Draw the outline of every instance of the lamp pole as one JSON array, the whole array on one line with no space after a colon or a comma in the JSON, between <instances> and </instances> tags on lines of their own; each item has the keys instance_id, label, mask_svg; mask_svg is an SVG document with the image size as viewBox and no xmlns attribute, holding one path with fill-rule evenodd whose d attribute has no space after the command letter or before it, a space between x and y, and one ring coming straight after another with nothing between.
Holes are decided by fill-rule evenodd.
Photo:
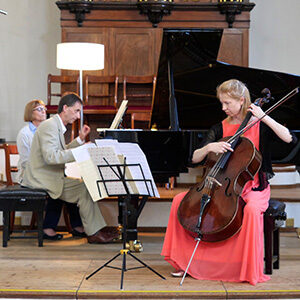
<instances>
[{"instance_id":1,"label":"lamp pole","mask_svg":"<svg viewBox=\"0 0 300 300\"><path fill-rule=\"evenodd\" d=\"M80 69L79 72L79 77L80 93L80 97L83 102L83 79L82 81L83 75L83 70ZM80 129L82 129L83 125L83 104L80 112Z\"/></svg>"}]
</instances>

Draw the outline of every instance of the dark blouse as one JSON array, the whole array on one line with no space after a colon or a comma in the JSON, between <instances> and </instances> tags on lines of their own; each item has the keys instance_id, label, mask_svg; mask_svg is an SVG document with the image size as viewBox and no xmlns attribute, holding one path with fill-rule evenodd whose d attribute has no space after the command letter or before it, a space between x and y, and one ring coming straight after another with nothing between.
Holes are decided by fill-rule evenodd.
<instances>
[{"instance_id":1,"label":"dark blouse","mask_svg":"<svg viewBox=\"0 0 300 300\"><path fill-rule=\"evenodd\" d=\"M272 152L272 142L280 140L270 127L265 124L266 123L261 122L260 125L259 141L259 145L260 151L262 155L262 164L261 168L259 172L260 186L259 185L258 190L264 189L268 183L267 180L273 177L274 175L272 168L271 154ZM206 137L196 146L194 150L201 148L210 143L215 142L219 140L223 137L223 131L222 124L221 122L211 127L211 128L207 133ZM297 144L297 137L291 132L292 138L292 144Z\"/></svg>"}]
</instances>

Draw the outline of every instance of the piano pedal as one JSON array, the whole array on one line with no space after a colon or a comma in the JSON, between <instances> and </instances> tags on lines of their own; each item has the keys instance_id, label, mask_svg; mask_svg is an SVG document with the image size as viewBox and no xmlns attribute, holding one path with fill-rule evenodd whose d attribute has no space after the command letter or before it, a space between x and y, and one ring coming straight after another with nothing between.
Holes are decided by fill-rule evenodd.
<instances>
[{"instance_id":1,"label":"piano pedal","mask_svg":"<svg viewBox=\"0 0 300 300\"><path fill-rule=\"evenodd\" d=\"M130 250L132 252L143 252L143 247L142 243L138 240L130 240L130 241L126 243L126 249Z\"/></svg>"},{"instance_id":2,"label":"piano pedal","mask_svg":"<svg viewBox=\"0 0 300 300\"><path fill-rule=\"evenodd\" d=\"M118 240L122 240L122 236L123 226L122 225L118 225L117 228L117 229L119 236L115 239Z\"/></svg>"}]
</instances>

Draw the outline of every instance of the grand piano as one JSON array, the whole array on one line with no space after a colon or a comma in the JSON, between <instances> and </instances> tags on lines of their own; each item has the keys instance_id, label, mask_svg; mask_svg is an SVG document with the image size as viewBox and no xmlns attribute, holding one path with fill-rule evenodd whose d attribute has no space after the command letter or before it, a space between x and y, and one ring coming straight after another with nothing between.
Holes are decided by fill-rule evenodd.
<instances>
[{"instance_id":1,"label":"grand piano","mask_svg":"<svg viewBox=\"0 0 300 300\"><path fill-rule=\"evenodd\" d=\"M183 30L177 29L165 29L164 32L157 76L157 86L153 106L151 125L156 127L158 131L144 130L109 130L105 132L105 137L116 139L120 142L133 142L139 144L146 156L155 181L159 183L168 182L169 177L176 176L188 170L190 156L197 147L210 127L225 118L225 114L221 111L219 101L216 97L216 87L225 80L235 78L244 82L250 90L252 101L261 96L261 91L265 88L269 88L276 102L293 89L300 86L300 77L295 75L230 65L217 61L218 53L223 30L217 29L206 30L200 29ZM283 124L287 125L300 139L300 97L299 93L272 112L271 116ZM299 142L296 147L283 143L274 146L273 161L279 163L292 163L300 166L300 159ZM132 203L131 212L132 220L128 222L132 232L128 239L136 239L136 224L138 216L144 203L140 206L136 203ZM265 110L274 103L269 103L264 106Z\"/></svg>"},{"instance_id":2,"label":"grand piano","mask_svg":"<svg viewBox=\"0 0 300 300\"><path fill-rule=\"evenodd\" d=\"M265 88L269 88L275 101L266 104L263 108L265 110L292 90L300 85L300 76L276 72L230 65L217 61L218 53L223 30L217 29L206 30L200 29L183 30L177 29L164 30L157 79L157 86L153 106L151 125L156 127L158 131L144 130L127 130L106 131L105 136L117 139L121 142L134 142L139 144L146 156L156 182L166 183L170 177L186 171L189 164L189 158L195 148L197 148L207 130L213 125L225 118L225 114L221 111L219 101L216 97L216 87L225 80L235 78L244 82L250 90L252 101L261 96L261 91ZM271 116L281 123L286 125L300 138L300 95L298 94L272 112ZM273 156L274 161L300 165L300 151L293 151L294 147L283 143L275 149Z\"/></svg>"}]
</instances>

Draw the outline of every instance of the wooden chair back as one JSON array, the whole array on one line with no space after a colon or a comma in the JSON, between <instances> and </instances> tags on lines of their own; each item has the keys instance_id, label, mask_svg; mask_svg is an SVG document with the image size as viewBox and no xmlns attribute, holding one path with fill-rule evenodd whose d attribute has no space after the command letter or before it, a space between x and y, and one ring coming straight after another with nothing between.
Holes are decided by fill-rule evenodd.
<instances>
[{"instance_id":1,"label":"wooden chair back","mask_svg":"<svg viewBox=\"0 0 300 300\"><path fill-rule=\"evenodd\" d=\"M130 108L135 107L141 107L141 111L138 112L143 112L143 107L145 107L145 111L151 110L155 93L156 85L156 76L149 75L147 76L129 76L125 75L123 81L123 98L128 100L128 112L130 112Z\"/></svg>"},{"instance_id":2,"label":"wooden chair back","mask_svg":"<svg viewBox=\"0 0 300 300\"><path fill-rule=\"evenodd\" d=\"M55 105L54 104L52 100L53 97L57 97L58 101L63 94L63 93L68 92L74 92L78 94L79 94L79 76L75 76L57 75L48 74L47 89L47 106ZM52 84L59 84L61 85L57 88L52 88ZM49 112L49 107L48 109L48 114Z\"/></svg>"},{"instance_id":3,"label":"wooden chair back","mask_svg":"<svg viewBox=\"0 0 300 300\"><path fill-rule=\"evenodd\" d=\"M117 109L118 101L118 76L113 75L111 76L107 76L85 75L85 92L84 105L88 106L89 105L111 106Z\"/></svg>"},{"instance_id":4,"label":"wooden chair back","mask_svg":"<svg viewBox=\"0 0 300 300\"><path fill-rule=\"evenodd\" d=\"M12 178L13 178L12 173L18 171L17 167L11 165L11 155L17 155L18 153L17 145L2 144L1 143L0 148L4 150L5 158L5 166L6 184L7 186L11 186L15 184Z\"/></svg>"},{"instance_id":5,"label":"wooden chair back","mask_svg":"<svg viewBox=\"0 0 300 300\"><path fill-rule=\"evenodd\" d=\"M151 117L151 112L146 112L142 113L136 112L131 114L131 127L132 129L141 128L140 126L137 126L135 122L137 121L146 123L146 128L149 128Z\"/></svg>"},{"instance_id":6,"label":"wooden chair back","mask_svg":"<svg viewBox=\"0 0 300 300\"><path fill-rule=\"evenodd\" d=\"M66 92L74 92L79 94L79 76L56 75L48 74L47 89L47 106L46 104L48 118L50 114L56 114L58 109L58 103L62 95ZM79 128L79 120L72 124L71 139L75 138L78 134ZM53 103L52 98L56 98L56 103ZM54 83L55 87L51 88Z\"/></svg>"}]
</instances>

